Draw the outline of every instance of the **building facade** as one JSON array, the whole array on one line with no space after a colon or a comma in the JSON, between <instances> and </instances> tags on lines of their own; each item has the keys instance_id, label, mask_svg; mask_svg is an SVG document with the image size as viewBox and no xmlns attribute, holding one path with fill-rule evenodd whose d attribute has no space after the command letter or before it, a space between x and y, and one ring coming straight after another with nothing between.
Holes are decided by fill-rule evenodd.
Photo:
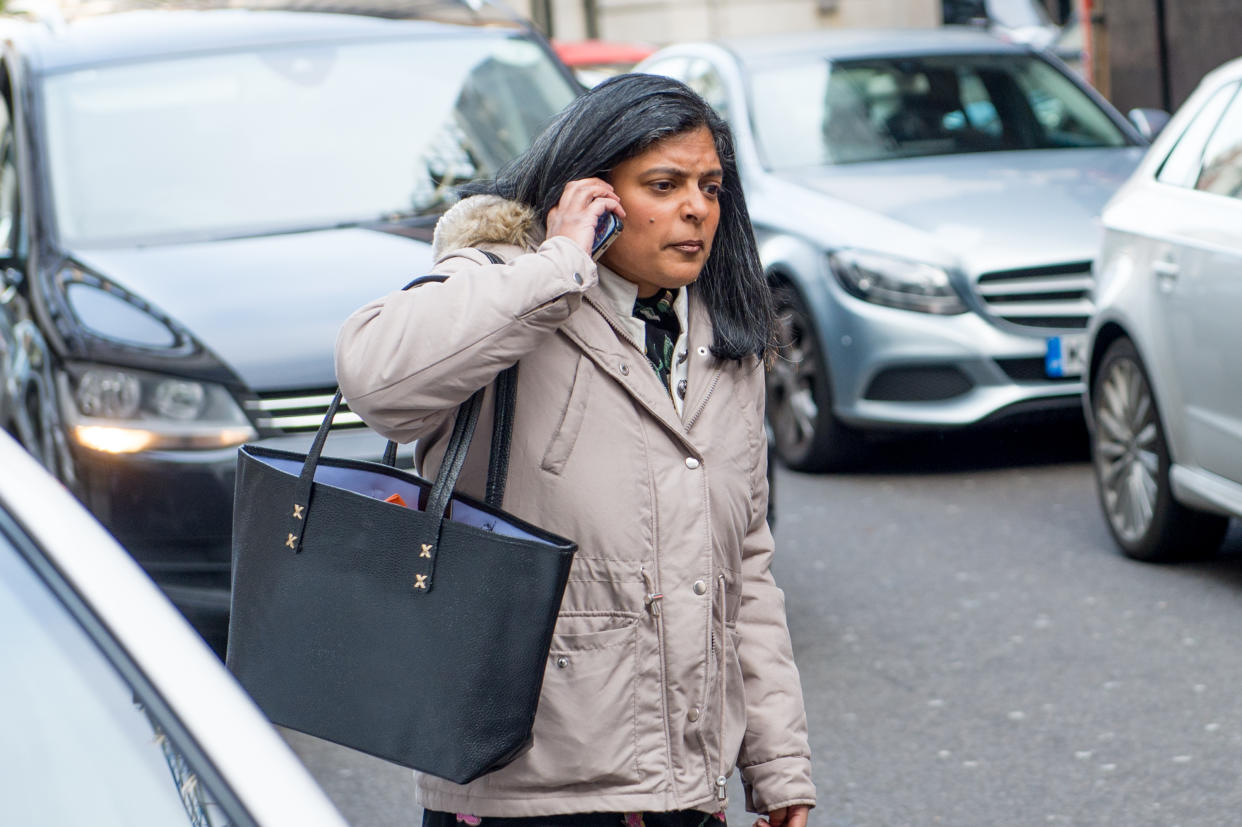
<instances>
[{"instance_id":1,"label":"building facade","mask_svg":"<svg viewBox=\"0 0 1242 827\"><path fill-rule=\"evenodd\" d=\"M675 41L777 33L841 27L933 27L941 23L941 0L680 0L674 3L663 0L512 0L511 7L535 21L549 36L567 41L591 38L619 41L631 41L662 45Z\"/></svg>"},{"instance_id":2,"label":"building facade","mask_svg":"<svg viewBox=\"0 0 1242 827\"><path fill-rule=\"evenodd\" d=\"M1230 59L1242 56L1242 0L1077 0L1089 8L1091 27L1090 50L1096 85L1123 111L1136 107L1160 108L1172 112L1187 98L1204 74Z\"/></svg>"}]
</instances>

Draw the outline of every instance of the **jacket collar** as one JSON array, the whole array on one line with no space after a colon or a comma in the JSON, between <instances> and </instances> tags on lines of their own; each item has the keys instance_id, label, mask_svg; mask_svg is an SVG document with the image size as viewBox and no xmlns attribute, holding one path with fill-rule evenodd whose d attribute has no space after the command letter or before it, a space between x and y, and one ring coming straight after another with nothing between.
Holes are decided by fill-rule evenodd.
<instances>
[{"instance_id":1,"label":"jacket collar","mask_svg":"<svg viewBox=\"0 0 1242 827\"><path fill-rule=\"evenodd\" d=\"M690 390L683 407L684 415L679 417L665 388L646 362L645 352L617 317L607 296L597 283L585 292L583 306L561 326L560 331L577 344L596 365L616 381L642 406L694 451L698 450L689 439L690 432L718 383L722 368L720 360L710 354L712 330L710 318L696 291L689 291L688 386Z\"/></svg>"}]
</instances>

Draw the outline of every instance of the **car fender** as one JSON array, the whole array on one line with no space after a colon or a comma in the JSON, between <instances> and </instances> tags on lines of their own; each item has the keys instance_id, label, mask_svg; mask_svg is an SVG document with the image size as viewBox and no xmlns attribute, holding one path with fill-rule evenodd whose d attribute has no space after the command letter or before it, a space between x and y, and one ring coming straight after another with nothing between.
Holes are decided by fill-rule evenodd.
<instances>
[{"instance_id":1,"label":"car fender","mask_svg":"<svg viewBox=\"0 0 1242 827\"><path fill-rule=\"evenodd\" d=\"M1169 351L1159 340L1166 334L1155 303L1158 299L1147 285L1148 280L1123 233L1109 232L1106 236L1101 257L1095 263L1099 310L1091 322L1088 333L1088 375L1083 400L1088 427L1094 429L1096 423L1091 412L1091 401L1096 390L1098 369L1109 346L1123 336L1131 341L1143 365L1169 449L1174 457L1184 455L1186 436L1179 417L1169 415L1181 405L1182 392L1171 364L1158 355Z\"/></svg>"},{"instance_id":2,"label":"car fender","mask_svg":"<svg viewBox=\"0 0 1242 827\"><path fill-rule=\"evenodd\" d=\"M770 280L786 283L796 290L811 318L824 360L832 394L834 413L837 408L837 400L843 398L849 385L840 383L849 372L847 354L838 346L841 338L837 333L843 323L838 311L839 305L829 294L833 288L826 250L814 243L790 234L760 231L757 227L756 232L761 263Z\"/></svg>"}]
</instances>

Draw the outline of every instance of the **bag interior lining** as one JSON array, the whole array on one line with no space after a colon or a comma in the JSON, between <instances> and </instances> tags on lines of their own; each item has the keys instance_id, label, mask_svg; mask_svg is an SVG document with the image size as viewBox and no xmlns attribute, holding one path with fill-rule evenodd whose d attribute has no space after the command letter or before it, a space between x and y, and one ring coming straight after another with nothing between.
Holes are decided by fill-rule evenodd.
<instances>
[{"instance_id":1,"label":"bag interior lining","mask_svg":"<svg viewBox=\"0 0 1242 827\"><path fill-rule=\"evenodd\" d=\"M420 510L421 488L417 483L364 469L338 467L320 464L316 467L314 481L382 501L395 493L400 495L410 509ZM477 508L454 497L450 504L449 520L501 535L551 546L548 542L503 519ZM303 467L302 460L250 455L253 459L295 477L301 474Z\"/></svg>"}]
</instances>

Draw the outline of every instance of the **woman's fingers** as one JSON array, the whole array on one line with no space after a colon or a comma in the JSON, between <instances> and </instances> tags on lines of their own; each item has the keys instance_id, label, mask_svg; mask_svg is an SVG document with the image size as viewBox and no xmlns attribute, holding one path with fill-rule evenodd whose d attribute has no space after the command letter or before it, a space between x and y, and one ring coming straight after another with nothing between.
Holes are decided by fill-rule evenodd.
<instances>
[{"instance_id":1,"label":"woman's fingers","mask_svg":"<svg viewBox=\"0 0 1242 827\"><path fill-rule=\"evenodd\" d=\"M565 236L589 253L593 244L596 225L603 214L609 210L624 219L625 212L615 192L607 182L598 178L578 179L567 184L557 205L549 212L547 222L547 237Z\"/></svg>"},{"instance_id":2,"label":"woman's fingers","mask_svg":"<svg viewBox=\"0 0 1242 827\"><path fill-rule=\"evenodd\" d=\"M604 199L609 200L619 207L619 203L616 193L609 183L599 178L587 178L569 182L565 188L558 206L563 207L568 207L580 206L589 208L595 200Z\"/></svg>"}]
</instances>

